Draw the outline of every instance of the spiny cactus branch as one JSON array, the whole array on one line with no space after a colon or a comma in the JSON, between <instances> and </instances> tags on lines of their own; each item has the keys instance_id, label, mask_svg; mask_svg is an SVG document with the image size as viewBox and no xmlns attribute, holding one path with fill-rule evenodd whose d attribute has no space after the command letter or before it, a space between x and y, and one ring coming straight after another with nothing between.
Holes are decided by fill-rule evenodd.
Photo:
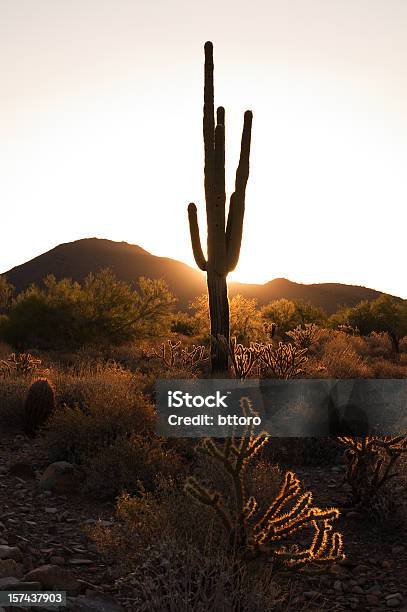
<instances>
[{"instance_id":1,"label":"spiny cactus branch","mask_svg":"<svg viewBox=\"0 0 407 612\"><path fill-rule=\"evenodd\" d=\"M195 203L190 203L188 207L188 213L190 233L193 252L196 264L202 271L206 271L207 267L207 263L202 250L199 228L197 216L197 209Z\"/></svg>"},{"instance_id":2,"label":"spiny cactus branch","mask_svg":"<svg viewBox=\"0 0 407 612\"><path fill-rule=\"evenodd\" d=\"M228 511L220 493L211 491L192 477L188 479L185 487L186 491L200 503L212 507L219 517L228 536L229 545L245 555L268 554L285 565L291 566L302 565L308 562L330 562L343 558L341 533L333 533L332 522L338 518L340 512L335 508L321 509L312 505L312 494L308 491L301 493L299 480L293 472L287 472L277 495L260 517L256 519L259 509L256 499L246 495L244 476L247 464L268 440L267 434L254 435L253 426L248 426L240 440L236 434L236 428L233 429L231 437L226 439L222 446L207 438L197 450L219 461L232 480L234 502ZM280 543L307 526L311 526L314 534L311 544L308 548L300 549L297 545L285 546ZM240 405L243 415L256 414L249 398L241 398Z\"/></svg>"}]
</instances>

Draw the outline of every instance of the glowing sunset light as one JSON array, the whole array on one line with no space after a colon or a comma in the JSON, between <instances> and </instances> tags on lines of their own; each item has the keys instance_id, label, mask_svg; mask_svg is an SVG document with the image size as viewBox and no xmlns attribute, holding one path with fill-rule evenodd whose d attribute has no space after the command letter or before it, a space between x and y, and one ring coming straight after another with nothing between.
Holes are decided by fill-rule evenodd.
<instances>
[{"instance_id":1,"label":"glowing sunset light","mask_svg":"<svg viewBox=\"0 0 407 612\"><path fill-rule=\"evenodd\" d=\"M215 41L215 103L226 107L227 193L231 193L239 152L243 113L246 108L254 110L252 148L242 247L238 267L229 279L262 283L279 276L300 282L339 282L364 285L407 298L407 285L401 267L406 257L403 218L407 200L407 3L380 0L284 2L256 0L249 4L228 0L222 3L148 2L78 0L62 3L3 0L0 6L0 62L3 82L0 103L0 200L2 204L0 255L0 273L63 242L94 236L138 244L150 252L181 260L195 267L190 244L187 214L188 201L197 202L200 227L204 228L202 112L204 40ZM177 21L170 17L175 13L183 16Z\"/></svg>"}]
</instances>

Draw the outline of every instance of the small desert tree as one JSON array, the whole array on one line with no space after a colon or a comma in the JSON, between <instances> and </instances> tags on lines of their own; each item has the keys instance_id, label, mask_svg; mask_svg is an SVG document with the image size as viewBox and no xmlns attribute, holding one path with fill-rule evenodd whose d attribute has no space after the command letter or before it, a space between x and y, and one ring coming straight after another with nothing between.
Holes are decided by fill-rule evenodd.
<instances>
[{"instance_id":1,"label":"small desert tree","mask_svg":"<svg viewBox=\"0 0 407 612\"><path fill-rule=\"evenodd\" d=\"M136 337L157 335L168 332L171 324L171 312L175 299L163 281L140 278L136 290L131 284L118 280L110 270L103 270L95 275L91 274L85 279L82 285L69 279L56 280L52 275L43 280L44 288L32 286L17 297L11 308L8 320L2 327L5 340L18 347L33 346L48 348L69 347L73 348L88 344L120 344Z\"/></svg>"},{"instance_id":2,"label":"small desert tree","mask_svg":"<svg viewBox=\"0 0 407 612\"><path fill-rule=\"evenodd\" d=\"M407 333L407 301L384 294L371 302L363 301L351 308L343 308L336 318L337 322L344 323L358 330L360 334L367 335L372 332L386 332L390 338L395 353L398 354L400 349L400 341Z\"/></svg>"},{"instance_id":3,"label":"small desert tree","mask_svg":"<svg viewBox=\"0 0 407 612\"><path fill-rule=\"evenodd\" d=\"M260 312L257 308L257 303L255 299L247 298L239 294L230 299L229 305L230 315L230 336L236 338L239 343L248 344L251 342L260 340L263 332L262 321ZM207 294L203 294L191 302L190 308L194 311L194 325L196 333L200 336L207 335L210 331L209 302Z\"/></svg>"},{"instance_id":4,"label":"small desert tree","mask_svg":"<svg viewBox=\"0 0 407 612\"><path fill-rule=\"evenodd\" d=\"M293 301L283 298L275 300L264 306L261 310L261 314L266 323L274 323L277 327L278 333L282 334L296 327L298 323L297 321L295 304Z\"/></svg>"},{"instance_id":5,"label":"small desert tree","mask_svg":"<svg viewBox=\"0 0 407 612\"><path fill-rule=\"evenodd\" d=\"M304 327L308 324L312 324L323 325L327 320L327 316L325 312L322 308L315 306L309 302L301 300L289 300L285 298L281 298L273 301L266 305L261 310L261 314L264 321L268 323L274 323L277 327L278 334L283 334L299 326Z\"/></svg>"}]
</instances>

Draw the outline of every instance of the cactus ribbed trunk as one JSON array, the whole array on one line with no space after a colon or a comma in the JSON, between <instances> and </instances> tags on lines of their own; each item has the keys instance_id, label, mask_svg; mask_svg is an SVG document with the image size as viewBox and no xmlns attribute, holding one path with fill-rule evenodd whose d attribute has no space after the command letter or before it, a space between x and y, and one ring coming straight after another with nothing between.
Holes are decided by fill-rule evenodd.
<instances>
[{"instance_id":1,"label":"cactus ribbed trunk","mask_svg":"<svg viewBox=\"0 0 407 612\"><path fill-rule=\"evenodd\" d=\"M212 371L221 373L227 371L228 367L228 358L225 349L225 344L216 340L221 336L229 342L229 305L227 291L226 275L220 275L214 270L208 270L207 277L207 281L209 300L209 305L211 328L211 367Z\"/></svg>"},{"instance_id":2,"label":"cactus ribbed trunk","mask_svg":"<svg viewBox=\"0 0 407 612\"><path fill-rule=\"evenodd\" d=\"M236 174L235 190L231 197L227 221L225 211L226 198L225 185L225 111L223 107L217 108L215 125L213 67L213 45L208 41L205 45L204 95L203 129L205 158L204 177L207 220L207 261L203 253L200 239L196 205L192 202L188 208L191 240L195 261L200 269L207 272L207 279L211 325L211 368L213 373L222 374L228 371L227 345L229 340L229 307L226 277L237 265L241 245L245 200L245 193L249 172L249 164L252 116L251 111L245 111L239 163Z\"/></svg>"}]
</instances>

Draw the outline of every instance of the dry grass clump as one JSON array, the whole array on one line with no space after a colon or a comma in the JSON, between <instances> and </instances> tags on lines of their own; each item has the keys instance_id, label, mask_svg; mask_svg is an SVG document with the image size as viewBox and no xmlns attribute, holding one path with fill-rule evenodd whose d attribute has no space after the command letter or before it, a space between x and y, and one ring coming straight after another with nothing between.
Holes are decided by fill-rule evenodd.
<instances>
[{"instance_id":1,"label":"dry grass clump","mask_svg":"<svg viewBox=\"0 0 407 612\"><path fill-rule=\"evenodd\" d=\"M117 397L117 403L122 398L143 391L143 377L133 374L113 361L105 363L98 362L92 363L81 361L76 366L65 369L58 368L53 370L53 379L57 392L57 403L61 406L65 405L70 407L79 406L83 408L104 398L113 400Z\"/></svg>"},{"instance_id":2,"label":"dry grass clump","mask_svg":"<svg viewBox=\"0 0 407 612\"><path fill-rule=\"evenodd\" d=\"M121 437L133 434L152 434L155 422L155 415L153 406L142 393L126 384L110 386L106 384L97 385L94 380L89 390L84 388L85 396L82 405L66 406L60 406L49 422L44 438L44 442L51 459L74 461L82 463L102 448L108 447Z\"/></svg>"},{"instance_id":3,"label":"dry grass clump","mask_svg":"<svg viewBox=\"0 0 407 612\"><path fill-rule=\"evenodd\" d=\"M398 362L392 361L383 358L379 358L371 361L371 366L373 371L373 375L375 378L392 379L398 379L407 377L407 362L399 361Z\"/></svg>"},{"instance_id":4,"label":"dry grass clump","mask_svg":"<svg viewBox=\"0 0 407 612\"><path fill-rule=\"evenodd\" d=\"M393 351L392 344L390 338L388 334L383 332L372 332L366 337L366 341L369 347L369 356L373 358L376 357L381 357L389 359L393 356Z\"/></svg>"},{"instance_id":5,"label":"dry grass clump","mask_svg":"<svg viewBox=\"0 0 407 612\"><path fill-rule=\"evenodd\" d=\"M369 378L373 376L373 372L369 364L355 349L355 345L361 347L363 339L350 336L343 333L332 334L323 346L321 358L318 360L319 376L324 377L341 379L364 378Z\"/></svg>"},{"instance_id":6,"label":"dry grass clump","mask_svg":"<svg viewBox=\"0 0 407 612\"><path fill-rule=\"evenodd\" d=\"M273 571L270 566L265 565L254 570L250 566L223 553L202 555L191 542L189 546L182 548L170 540L158 540L150 549L143 564L139 565L133 572L119 581L118 586L126 587L131 592L134 608L142 612L204 612L209 610L224 611L238 610L244 612L288 611L294 609L290 602L292 594L289 586L284 589L276 583Z\"/></svg>"}]
</instances>

